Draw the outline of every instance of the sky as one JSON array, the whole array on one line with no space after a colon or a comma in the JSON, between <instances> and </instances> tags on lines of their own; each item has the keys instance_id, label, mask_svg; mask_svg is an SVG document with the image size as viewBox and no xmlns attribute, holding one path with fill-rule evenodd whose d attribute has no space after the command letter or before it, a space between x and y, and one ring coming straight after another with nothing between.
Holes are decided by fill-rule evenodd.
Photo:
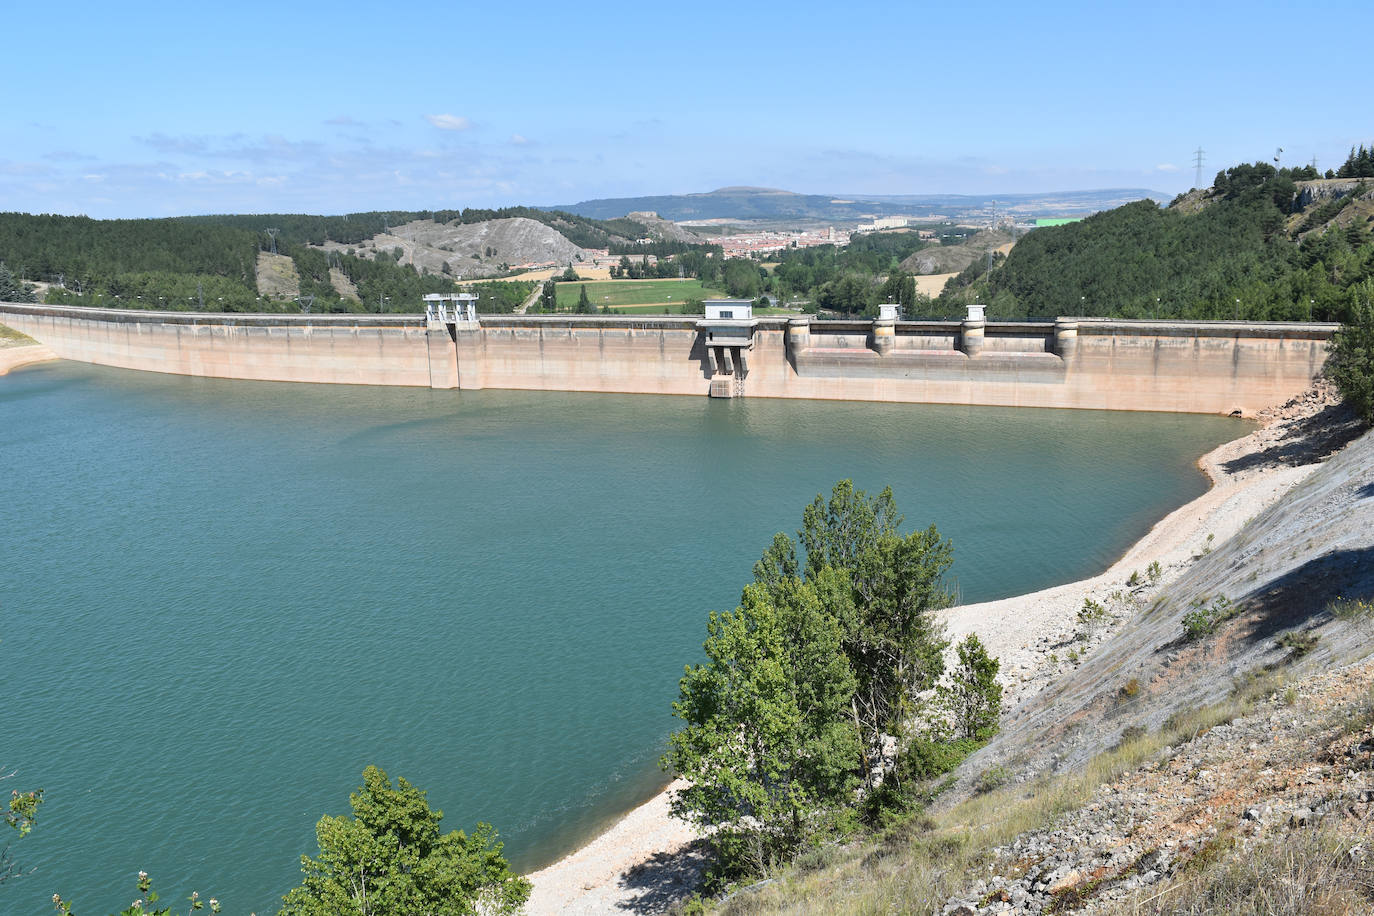
<instances>
[{"instance_id":1,"label":"sky","mask_svg":"<svg viewBox=\"0 0 1374 916\"><path fill-rule=\"evenodd\" d=\"M1194 185L1194 151L1202 148L1204 185L1221 167L1258 160L1338 166L1353 145L1374 143L1374 123L1365 97L1370 71L1359 39L1374 26L1374 4L1363 2L1016 3L838 2L545 3L541 0L386 4L341 2L90 3L10 4L0 64L0 211L82 214L100 218L267 212L327 213L568 204L592 198L689 193L745 184L816 194L1001 194L1139 187L1174 194Z\"/></svg>"}]
</instances>

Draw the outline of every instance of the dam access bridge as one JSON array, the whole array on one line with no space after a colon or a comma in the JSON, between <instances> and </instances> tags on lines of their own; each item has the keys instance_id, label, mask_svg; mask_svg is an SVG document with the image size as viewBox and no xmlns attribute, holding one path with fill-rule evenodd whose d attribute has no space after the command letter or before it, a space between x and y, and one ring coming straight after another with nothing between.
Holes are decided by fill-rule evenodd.
<instances>
[{"instance_id":1,"label":"dam access bridge","mask_svg":"<svg viewBox=\"0 0 1374 916\"><path fill-rule=\"evenodd\" d=\"M60 358L125 368L218 378L424 387L467 390L492 388L738 397L792 398L1251 414L1296 396L1321 372L1335 323L1133 321L1066 317L1046 321L988 321L981 306L971 306L963 319L899 321L892 309L872 321L823 321L807 317L756 317L721 299L707 316L478 315L469 297L431 297L424 315L289 315L162 312L0 303L0 321L48 346Z\"/></svg>"}]
</instances>

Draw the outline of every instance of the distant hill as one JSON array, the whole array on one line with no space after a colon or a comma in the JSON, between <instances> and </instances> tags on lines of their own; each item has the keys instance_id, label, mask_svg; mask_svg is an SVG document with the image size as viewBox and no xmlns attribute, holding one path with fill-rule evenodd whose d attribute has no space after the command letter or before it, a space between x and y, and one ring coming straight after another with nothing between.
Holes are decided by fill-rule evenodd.
<instances>
[{"instance_id":1,"label":"distant hill","mask_svg":"<svg viewBox=\"0 0 1374 916\"><path fill-rule=\"evenodd\" d=\"M749 220L804 219L854 221L894 215L956 219L987 215L995 208L998 212L1049 217L1085 215L1147 198L1163 203L1173 196L1146 189L1111 189L1011 195L806 195L778 189L750 187L728 187L705 193L591 200L548 208L598 220L615 219L636 211L653 211L666 220L734 219Z\"/></svg>"}]
</instances>

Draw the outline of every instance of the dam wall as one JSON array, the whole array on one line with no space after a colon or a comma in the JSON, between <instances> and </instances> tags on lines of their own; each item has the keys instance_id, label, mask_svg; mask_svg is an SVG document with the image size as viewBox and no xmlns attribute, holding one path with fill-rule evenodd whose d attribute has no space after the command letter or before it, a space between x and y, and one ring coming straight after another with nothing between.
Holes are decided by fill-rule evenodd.
<instances>
[{"instance_id":1,"label":"dam wall","mask_svg":"<svg viewBox=\"0 0 1374 916\"><path fill-rule=\"evenodd\" d=\"M60 358L116 367L204 377L278 381L431 386L431 369L424 323L412 317L377 316L363 323L350 316L239 315L101 309L0 303L0 322L48 345Z\"/></svg>"},{"instance_id":2,"label":"dam wall","mask_svg":"<svg viewBox=\"0 0 1374 916\"><path fill-rule=\"evenodd\" d=\"M943 321L815 321L805 317L714 323L693 316L492 316L469 322L412 316L323 315L311 316L168 313L0 303L0 321L46 344L61 358L126 368L221 378L477 389L484 388L825 399L1251 414L1299 394L1322 369L1335 324L1296 323L1130 321L1087 318L997 322L975 317Z\"/></svg>"}]
</instances>

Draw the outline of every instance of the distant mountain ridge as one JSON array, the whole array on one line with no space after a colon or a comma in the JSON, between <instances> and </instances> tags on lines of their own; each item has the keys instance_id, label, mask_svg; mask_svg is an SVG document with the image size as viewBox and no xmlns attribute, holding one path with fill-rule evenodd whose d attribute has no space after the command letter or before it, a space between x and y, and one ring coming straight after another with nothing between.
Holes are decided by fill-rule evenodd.
<instances>
[{"instance_id":1,"label":"distant mountain ridge","mask_svg":"<svg viewBox=\"0 0 1374 916\"><path fill-rule=\"evenodd\" d=\"M540 209L560 210L595 219L615 219L631 212L653 211L665 220L728 219L806 219L855 221L897 215L931 218L957 218L989 213L994 209L1000 212L1048 217L1085 215L1147 198L1166 203L1174 196L1147 189L1125 188L1031 194L973 195L937 194L923 195L811 195L770 188L728 187L702 193L590 200Z\"/></svg>"}]
</instances>

